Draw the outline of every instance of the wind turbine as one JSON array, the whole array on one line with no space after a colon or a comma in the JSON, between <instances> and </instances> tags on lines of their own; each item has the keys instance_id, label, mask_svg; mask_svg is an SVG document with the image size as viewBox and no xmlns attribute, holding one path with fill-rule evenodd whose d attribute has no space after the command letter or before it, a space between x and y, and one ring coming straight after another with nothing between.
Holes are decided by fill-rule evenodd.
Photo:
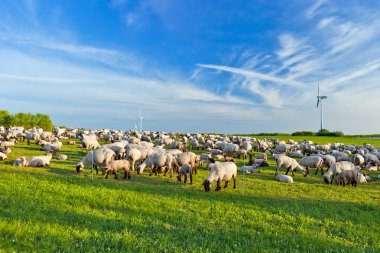
<instances>
[{"instance_id":1,"label":"wind turbine","mask_svg":"<svg viewBox=\"0 0 380 253\"><path fill-rule=\"evenodd\" d=\"M327 99L327 96L321 96L320 93L319 86L319 82L318 85L318 89L317 104L317 109L320 103L320 107L321 123L320 121L321 127L321 131L323 128L323 102L322 104L323 99Z\"/></svg>"},{"instance_id":2,"label":"wind turbine","mask_svg":"<svg viewBox=\"0 0 380 253\"><path fill-rule=\"evenodd\" d=\"M138 118L140 122L140 131L142 134L142 128L143 130L142 124L143 116L142 118L141 111L141 107L140 105L139 115L138 113Z\"/></svg>"}]
</instances>

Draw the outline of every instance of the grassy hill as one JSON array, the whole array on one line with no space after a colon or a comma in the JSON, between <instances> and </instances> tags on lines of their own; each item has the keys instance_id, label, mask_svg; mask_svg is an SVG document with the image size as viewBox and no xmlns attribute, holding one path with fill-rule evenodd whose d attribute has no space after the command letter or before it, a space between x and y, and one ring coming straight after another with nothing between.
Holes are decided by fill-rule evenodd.
<instances>
[{"instance_id":1,"label":"grassy hill","mask_svg":"<svg viewBox=\"0 0 380 253\"><path fill-rule=\"evenodd\" d=\"M105 251L142 252L254 252L262 251L299 252L380 252L380 186L379 181L354 188L323 184L322 176L311 174L305 178L297 172L292 186L274 180L274 161L270 160L271 167L263 169L260 174L238 175L237 190L232 189L232 184L218 192L204 192L201 184L209 172L201 168L195 177L193 185L180 183L174 178L159 176L148 177L148 172L138 177L134 171L131 180L104 179L101 175L91 175L88 166L80 176L75 172L75 165L83 155L78 147L64 145L60 152L69 156L70 161L59 161L53 158L49 168L17 168L10 165L13 160L23 155L29 157L43 153L38 146L21 143L13 148L8 161L0 162L0 252L58 252L101 252ZM329 142L370 143L380 146L377 140L325 137L285 137L295 139L311 139L321 144ZM369 176L376 177L379 172L372 172ZM242 165L244 161L238 160L238 166ZM215 181L211 187L216 188Z\"/></svg>"}]
</instances>

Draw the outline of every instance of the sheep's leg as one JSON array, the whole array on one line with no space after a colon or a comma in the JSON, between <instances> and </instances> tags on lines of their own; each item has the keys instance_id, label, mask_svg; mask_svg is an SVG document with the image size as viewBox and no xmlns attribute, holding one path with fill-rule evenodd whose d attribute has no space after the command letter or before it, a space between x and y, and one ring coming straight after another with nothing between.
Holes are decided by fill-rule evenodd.
<instances>
[{"instance_id":1,"label":"sheep's leg","mask_svg":"<svg viewBox=\"0 0 380 253\"><path fill-rule=\"evenodd\" d=\"M228 184L229 181L225 181L224 189L225 188L227 188Z\"/></svg>"},{"instance_id":2,"label":"sheep's leg","mask_svg":"<svg viewBox=\"0 0 380 253\"><path fill-rule=\"evenodd\" d=\"M96 164L94 167L96 171L96 174L98 174L98 169Z\"/></svg>"},{"instance_id":3,"label":"sheep's leg","mask_svg":"<svg viewBox=\"0 0 380 253\"><path fill-rule=\"evenodd\" d=\"M234 175L233 178L234 183L233 188L236 189L236 175Z\"/></svg>"},{"instance_id":4,"label":"sheep's leg","mask_svg":"<svg viewBox=\"0 0 380 253\"><path fill-rule=\"evenodd\" d=\"M192 185L192 172L188 173L190 174L190 185Z\"/></svg>"},{"instance_id":5,"label":"sheep's leg","mask_svg":"<svg viewBox=\"0 0 380 253\"><path fill-rule=\"evenodd\" d=\"M309 170L308 166L306 166L306 170L307 174L309 174Z\"/></svg>"},{"instance_id":6,"label":"sheep's leg","mask_svg":"<svg viewBox=\"0 0 380 253\"><path fill-rule=\"evenodd\" d=\"M152 176L154 168L155 168L154 164L151 168L151 170L149 176Z\"/></svg>"},{"instance_id":7,"label":"sheep's leg","mask_svg":"<svg viewBox=\"0 0 380 253\"><path fill-rule=\"evenodd\" d=\"M124 175L123 179L125 180L127 178L128 174L128 170L124 169Z\"/></svg>"},{"instance_id":8,"label":"sheep's leg","mask_svg":"<svg viewBox=\"0 0 380 253\"><path fill-rule=\"evenodd\" d=\"M107 171L105 179L108 179L109 173L109 171Z\"/></svg>"},{"instance_id":9,"label":"sheep's leg","mask_svg":"<svg viewBox=\"0 0 380 253\"><path fill-rule=\"evenodd\" d=\"M187 173L185 173L184 176L184 184L186 184L187 180Z\"/></svg>"},{"instance_id":10,"label":"sheep's leg","mask_svg":"<svg viewBox=\"0 0 380 253\"><path fill-rule=\"evenodd\" d=\"M113 173L115 176L115 178L113 179L117 180L117 171L115 170L114 169Z\"/></svg>"},{"instance_id":11,"label":"sheep's leg","mask_svg":"<svg viewBox=\"0 0 380 253\"><path fill-rule=\"evenodd\" d=\"M286 172L285 175L288 175L288 173L290 169L290 167L288 167ZM278 170L277 168L276 173Z\"/></svg>"},{"instance_id":12,"label":"sheep's leg","mask_svg":"<svg viewBox=\"0 0 380 253\"><path fill-rule=\"evenodd\" d=\"M217 182L217 186L216 191L217 191L221 190L220 181L222 180L218 179Z\"/></svg>"}]
</instances>

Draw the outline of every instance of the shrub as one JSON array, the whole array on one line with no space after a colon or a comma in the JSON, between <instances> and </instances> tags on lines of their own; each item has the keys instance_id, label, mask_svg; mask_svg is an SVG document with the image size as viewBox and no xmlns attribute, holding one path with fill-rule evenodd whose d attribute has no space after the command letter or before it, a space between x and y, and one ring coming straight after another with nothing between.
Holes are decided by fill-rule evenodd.
<instances>
[{"instance_id":1,"label":"shrub","mask_svg":"<svg viewBox=\"0 0 380 253\"><path fill-rule=\"evenodd\" d=\"M310 131L298 131L291 134L293 136L315 136L315 133Z\"/></svg>"}]
</instances>

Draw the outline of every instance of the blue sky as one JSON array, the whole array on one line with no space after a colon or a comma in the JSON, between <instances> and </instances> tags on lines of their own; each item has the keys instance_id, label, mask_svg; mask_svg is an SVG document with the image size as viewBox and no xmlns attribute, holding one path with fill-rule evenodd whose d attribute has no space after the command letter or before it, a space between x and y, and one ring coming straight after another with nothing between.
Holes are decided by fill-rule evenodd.
<instances>
[{"instance_id":1,"label":"blue sky","mask_svg":"<svg viewBox=\"0 0 380 253\"><path fill-rule=\"evenodd\" d=\"M45 1L29 0L21 1L4 0L0 4L0 107L13 112L49 113L56 124L74 127L133 129L140 105L144 119L144 129L189 132L221 132L225 133L290 132L301 130L317 131L319 127L319 111L316 107L317 81L321 86L321 92L329 98L324 101L325 115L325 128L352 133L379 133L380 118L377 114L380 109L380 1L332 1L324 0L306 1L302 0L286 1L217 1L131 0Z\"/></svg>"}]
</instances>

